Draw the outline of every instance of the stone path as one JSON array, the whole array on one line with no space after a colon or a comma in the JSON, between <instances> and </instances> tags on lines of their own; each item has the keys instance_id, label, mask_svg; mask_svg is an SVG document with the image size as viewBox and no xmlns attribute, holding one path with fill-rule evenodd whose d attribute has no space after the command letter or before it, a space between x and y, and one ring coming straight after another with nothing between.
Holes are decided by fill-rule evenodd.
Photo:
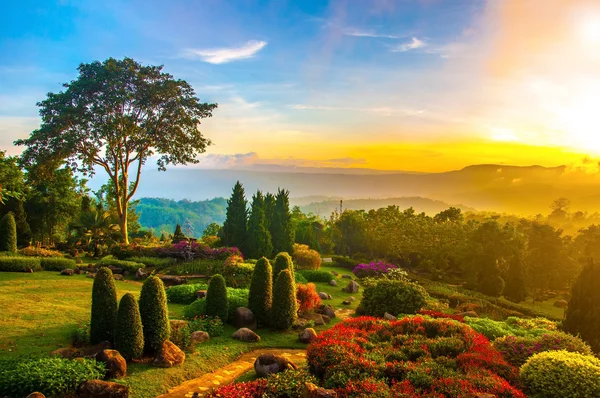
<instances>
[{"instance_id":1,"label":"stone path","mask_svg":"<svg viewBox=\"0 0 600 398\"><path fill-rule=\"evenodd\" d=\"M197 397L203 397L209 392L216 387L230 383L252 369L257 356L264 353L281 355L288 358L297 364L302 363L306 361L306 350L298 349L258 349L242 355L235 361L224 367L195 379L190 380L172 389L166 394L160 396L157 398L191 398L196 393L198 393Z\"/></svg>"}]
</instances>

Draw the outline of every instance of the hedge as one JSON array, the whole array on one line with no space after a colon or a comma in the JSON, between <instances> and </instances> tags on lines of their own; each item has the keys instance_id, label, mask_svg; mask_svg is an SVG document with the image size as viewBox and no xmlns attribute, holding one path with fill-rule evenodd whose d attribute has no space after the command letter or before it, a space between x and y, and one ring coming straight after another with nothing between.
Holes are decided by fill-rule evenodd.
<instances>
[{"instance_id":1,"label":"hedge","mask_svg":"<svg viewBox=\"0 0 600 398\"><path fill-rule=\"evenodd\" d=\"M196 300L196 292L200 290L208 290L208 284L184 284L170 287L166 289L166 293L167 297L169 303L180 304L190 304Z\"/></svg>"},{"instance_id":2,"label":"hedge","mask_svg":"<svg viewBox=\"0 0 600 398\"><path fill-rule=\"evenodd\" d=\"M139 257L132 257L128 259L128 261L142 264L146 267L150 267L155 268L158 270L163 269L175 264L176 260L172 258L163 258L144 256Z\"/></svg>"},{"instance_id":3,"label":"hedge","mask_svg":"<svg viewBox=\"0 0 600 398\"><path fill-rule=\"evenodd\" d=\"M224 266L222 271L222 275L225 279L227 286L235 288L248 288L250 285L255 265L251 264L242 263L238 264L229 266Z\"/></svg>"},{"instance_id":4,"label":"hedge","mask_svg":"<svg viewBox=\"0 0 600 398\"><path fill-rule=\"evenodd\" d=\"M322 270L301 270L297 272L302 275L308 282L319 282L328 283L335 278L331 272Z\"/></svg>"},{"instance_id":5,"label":"hedge","mask_svg":"<svg viewBox=\"0 0 600 398\"><path fill-rule=\"evenodd\" d=\"M103 258L97 264L98 267L106 267L111 266L123 269L123 271L127 271L133 274L140 268L145 268L145 264L131 261L120 260L116 259L111 256L107 256Z\"/></svg>"},{"instance_id":6,"label":"hedge","mask_svg":"<svg viewBox=\"0 0 600 398\"><path fill-rule=\"evenodd\" d=\"M375 285L369 286L364 289L363 297L356 311L358 315L366 315L379 317L383 317L386 312L396 316L400 314L414 314L425 306L428 295L424 288L414 282L398 280L381 280Z\"/></svg>"},{"instance_id":7,"label":"hedge","mask_svg":"<svg viewBox=\"0 0 600 398\"><path fill-rule=\"evenodd\" d=\"M39 258L25 257L0 257L0 272L25 272L28 268L35 272L42 271L41 263Z\"/></svg>"},{"instance_id":8,"label":"hedge","mask_svg":"<svg viewBox=\"0 0 600 398\"><path fill-rule=\"evenodd\" d=\"M248 307L248 303L249 289L239 289L227 288L228 304L228 313L226 322L232 323L235 312L238 307ZM184 318L191 320L196 317L206 315L206 299L200 299L183 308L183 312Z\"/></svg>"},{"instance_id":9,"label":"hedge","mask_svg":"<svg viewBox=\"0 0 600 398\"><path fill-rule=\"evenodd\" d=\"M42 268L47 271L61 271L65 269L72 269L76 267L76 261L71 259L55 257L49 257L45 258L41 258L40 263Z\"/></svg>"}]
</instances>

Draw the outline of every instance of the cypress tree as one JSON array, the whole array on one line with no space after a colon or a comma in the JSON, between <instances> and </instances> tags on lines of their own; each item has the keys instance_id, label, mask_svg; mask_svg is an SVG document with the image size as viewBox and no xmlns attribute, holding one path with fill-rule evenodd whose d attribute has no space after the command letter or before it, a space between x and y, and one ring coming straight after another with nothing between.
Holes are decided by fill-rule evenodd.
<instances>
[{"instance_id":1,"label":"cypress tree","mask_svg":"<svg viewBox=\"0 0 600 398\"><path fill-rule=\"evenodd\" d=\"M275 196L271 193L266 193L264 199L264 207L266 223L266 227L270 230L274 214L276 202Z\"/></svg>"},{"instance_id":2,"label":"cypress tree","mask_svg":"<svg viewBox=\"0 0 600 398\"><path fill-rule=\"evenodd\" d=\"M182 241L187 240L187 238L183 232L182 231L180 224L176 224L176 226L172 241L176 244Z\"/></svg>"},{"instance_id":3,"label":"cypress tree","mask_svg":"<svg viewBox=\"0 0 600 398\"><path fill-rule=\"evenodd\" d=\"M278 189L273 216L270 225L270 230L272 238L273 249L273 253L284 252L292 253L294 241L294 232L289 204L289 191L280 189Z\"/></svg>"},{"instance_id":4,"label":"cypress tree","mask_svg":"<svg viewBox=\"0 0 600 398\"><path fill-rule=\"evenodd\" d=\"M4 251L11 252L17 252L17 236L16 225L13 213L9 212L0 219L0 252Z\"/></svg>"},{"instance_id":5,"label":"cypress tree","mask_svg":"<svg viewBox=\"0 0 600 398\"><path fill-rule=\"evenodd\" d=\"M220 274L216 274L210 280L206 295L206 315L220 318L225 323L228 317L228 301L225 280Z\"/></svg>"},{"instance_id":6,"label":"cypress tree","mask_svg":"<svg viewBox=\"0 0 600 398\"><path fill-rule=\"evenodd\" d=\"M143 327L143 335L145 350L147 352L152 353L159 349L163 342L169 339L170 335L170 326L168 316L167 300L163 283L157 276L150 276L144 283L141 290L139 302L140 315Z\"/></svg>"},{"instance_id":7,"label":"cypress tree","mask_svg":"<svg viewBox=\"0 0 600 398\"><path fill-rule=\"evenodd\" d=\"M248 258L259 258L263 256L269 256L272 251L271 235L265 224L266 222L264 207L265 202L261 192L257 191L256 195L253 196L252 206L248 224L248 231L247 248L245 254Z\"/></svg>"},{"instance_id":8,"label":"cypress tree","mask_svg":"<svg viewBox=\"0 0 600 398\"><path fill-rule=\"evenodd\" d=\"M563 330L574 335L578 335L591 346L595 353L600 353L600 265L591 261L581 272L572 288L571 295L568 305L563 323Z\"/></svg>"},{"instance_id":9,"label":"cypress tree","mask_svg":"<svg viewBox=\"0 0 600 398\"><path fill-rule=\"evenodd\" d=\"M270 324L271 309L273 298L272 269L268 259L262 256L257 262L253 271L249 291L249 297L248 302L249 308L254 314L258 324L265 326Z\"/></svg>"},{"instance_id":10,"label":"cypress tree","mask_svg":"<svg viewBox=\"0 0 600 398\"><path fill-rule=\"evenodd\" d=\"M90 324L90 343L94 345L104 341L109 341L114 344L114 334L117 316L117 293L114 279L112 271L109 268L103 267L96 273L93 284L92 293L91 321Z\"/></svg>"},{"instance_id":11,"label":"cypress tree","mask_svg":"<svg viewBox=\"0 0 600 398\"><path fill-rule=\"evenodd\" d=\"M274 262L272 275L273 285L274 285L277 278L279 274L282 270L288 269L293 275L295 271L293 265L293 261L290 255L286 252L281 252L276 255Z\"/></svg>"},{"instance_id":12,"label":"cypress tree","mask_svg":"<svg viewBox=\"0 0 600 398\"><path fill-rule=\"evenodd\" d=\"M245 198L245 192L241 183L237 181L233 189L231 197L227 202L226 218L224 222L222 240L224 246L237 246L244 254L246 249L247 229L247 220L248 216L247 207L247 202Z\"/></svg>"},{"instance_id":13,"label":"cypress tree","mask_svg":"<svg viewBox=\"0 0 600 398\"><path fill-rule=\"evenodd\" d=\"M281 271L277 277L273 292L273 302L271 316L272 326L277 329L284 330L290 329L297 319L298 305L296 299L296 289L293 277L291 271L286 269Z\"/></svg>"},{"instance_id":14,"label":"cypress tree","mask_svg":"<svg viewBox=\"0 0 600 398\"><path fill-rule=\"evenodd\" d=\"M126 293L121 299L118 310L115 334L115 347L125 359L129 360L137 358L143 354L144 346L144 341L141 318L137 301L131 293Z\"/></svg>"}]
</instances>

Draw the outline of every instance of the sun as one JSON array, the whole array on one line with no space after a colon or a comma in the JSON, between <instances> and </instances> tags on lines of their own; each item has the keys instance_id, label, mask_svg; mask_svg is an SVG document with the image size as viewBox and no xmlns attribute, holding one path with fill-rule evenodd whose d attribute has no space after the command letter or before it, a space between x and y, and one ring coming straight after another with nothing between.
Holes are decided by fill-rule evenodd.
<instances>
[{"instance_id":1,"label":"sun","mask_svg":"<svg viewBox=\"0 0 600 398\"><path fill-rule=\"evenodd\" d=\"M594 44L600 44L600 16L596 16L592 17L588 17L583 20L580 26L580 36L583 41L587 43Z\"/></svg>"}]
</instances>

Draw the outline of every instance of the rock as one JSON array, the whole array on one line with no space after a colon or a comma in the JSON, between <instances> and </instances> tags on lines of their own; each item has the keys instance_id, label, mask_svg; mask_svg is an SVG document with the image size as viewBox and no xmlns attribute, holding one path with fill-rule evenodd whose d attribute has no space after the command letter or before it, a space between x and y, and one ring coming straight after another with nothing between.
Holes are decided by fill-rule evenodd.
<instances>
[{"instance_id":1,"label":"rock","mask_svg":"<svg viewBox=\"0 0 600 398\"><path fill-rule=\"evenodd\" d=\"M282 372L288 369L296 370L297 366L292 362L284 357L272 354L262 354L257 357L254 363L254 368L257 376L261 377L265 377L271 374Z\"/></svg>"},{"instance_id":2,"label":"rock","mask_svg":"<svg viewBox=\"0 0 600 398\"><path fill-rule=\"evenodd\" d=\"M353 296L351 296L347 299L352 302L356 300L357 299Z\"/></svg>"},{"instance_id":3,"label":"rock","mask_svg":"<svg viewBox=\"0 0 600 398\"><path fill-rule=\"evenodd\" d=\"M138 268L135 274L135 279L140 280L147 278L148 274L145 272L144 272L142 268Z\"/></svg>"},{"instance_id":4,"label":"rock","mask_svg":"<svg viewBox=\"0 0 600 398\"><path fill-rule=\"evenodd\" d=\"M72 276L74 274L74 270L72 269L63 269L60 273L60 275Z\"/></svg>"},{"instance_id":5,"label":"rock","mask_svg":"<svg viewBox=\"0 0 600 398\"><path fill-rule=\"evenodd\" d=\"M322 314L322 317L325 323L328 324L330 323L331 319L329 316L325 315Z\"/></svg>"},{"instance_id":6,"label":"rock","mask_svg":"<svg viewBox=\"0 0 600 398\"><path fill-rule=\"evenodd\" d=\"M337 276L340 274L335 271L330 271L332 275Z\"/></svg>"},{"instance_id":7,"label":"rock","mask_svg":"<svg viewBox=\"0 0 600 398\"><path fill-rule=\"evenodd\" d=\"M70 359L72 359L80 355L80 353L78 349L70 347L65 347L67 348L60 348L51 352L50 355L53 356L59 356L63 358Z\"/></svg>"},{"instance_id":8,"label":"rock","mask_svg":"<svg viewBox=\"0 0 600 398\"><path fill-rule=\"evenodd\" d=\"M124 281L124 278L122 274L114 274L114 278L115 280Z\"/></svg>"},{"instance_id":9,"label":"rock","mask_svg":"<svg viewBox=\"0 0 600 398\"><path fill-rule=\"evenodd\" d=\"M24 272L29 273L33 273L33 269L29 267L26 267L24 271Z\"/></svg>"},{"instance_id":10,"label":"rock","mask_svg":"<svg viewBox=\"0 0 600 398\"><path fill-rule=\"evenodd\" d=\"M319 387L312 383L305 383L302 394L302 398L337 398L337 393L333 390L323 388Z\"/></svg>"},{"instance_id":11,"label":"rock","mask_svg":"<svg viewBox=\"0 0 600 398\"><path fill-rule=\"evenodd\" d=\"M309 321L313 321L315 326L320 326L325 324L322 314L314 313L310 313L305 316Z\"/></svg>"},{"instance_id":12,"label":"rock","mask_svg":"<svg viewBox=\"0 0 600 398\"><path fill-rule=\"evenodd\" d=\"M319 297L323 300L327 300L329 299L330 295L324 292L320 292L318 293Z\"/></svg>"},{"instance_id":13,"label":"rock","mask_svg":"<svg viewBox=\"0 0 600 398\"><path fill-rule=\"evenodd\" d=\"M345 291L345 292L353 294L358 292L359 288L359 286L357 282L355 281L350 281L347 286L342 290Z\"/></svg>"},{"instance_id":14,"label":"rock","mask_svg":"<svg viewBox=\"0 0 600 398\"><path fill-rule=\"evenodd\" d=\"M207 291L205 290L200 290L195 292L195 295L197 299L201 299L206 297Z\"/></svg>"},{"instance_id":15,"label":"rock","mask_svg":"<svg viewBox=\"0 0 600 398\"><path fill-rule=\"evenodd\" d=\"M163 282L166 287L180 285L187 283L186 282L185 278L177 276L167 275L160 275L159 277Z\"/></svg>"},{"instance_id":16,"label":"rock","mask_svg":"<svg viewBox=\"0 0 600 398\"><path fill-rule=\"evenodd\" d=\"M383 318L384 316L384 319L391 321L398 320L396 319L398 318L393 315L387 312L385 312Z\"/></svg>"},{"instance_id":17,"label":"rock","mask_svg":"<svg viewBox=\"0 0 600 398\"><path fill-rule=\"evenodd\" d=\"M307 319L300 317L299 316L292 327L293 329L297 329L298 330L306 328L307 325L309 321Z\"/></svg>"},{"instance_id":18,"label":"rock","mask_svg":"<svg viewBox=\"0 0 600 398\"><path fill-rule=\"evenodd\" d=\"M94 357L100 352L104 350L108 350L112 349L112 344L108 341L103 341L93 346L87 347L84 348L80 350L80 355L86 357Z\"/></svg>"},{"instance_id":19,"label":"rock","mask_svg":"<svg viewBox=\"0 0 600 398\"><path fill-rule=\"evenodd\" d=\"M351 301L349 300L345 300L341 303L344 305L351 305Z\"/></svg>"},{"instance_id":20,"label":"rock","mask_svg":"<svg viewBox=\"0 0 600 398\"><path fill-rule=\"evenodd\" d=\"M331 280L329 283L330 287L331 286L337 287L337 281L335 280Z\"/></svg>"},{"instance_id":21,"label":"rock","mask_svg":"<svg viewBox=\"0 0 600 398\"><path fill-rule=\"evenodd\" d=\"M45 398L45 395L39 392L34 392L30 394L25 398Z\"/></svg>"},{"instance_id":22,"label":"rock","mask_svg":"<svg viewBox=\"0 0 600 398\"><path fill-rule=\"evenodd\" d=\"M86 275L87 278L91 278L94 279L96 274L95 273L87 272Z\"/></svg>"},{"instance_id":23,"label":"rock","mask_svg":"<svg viewBox=\"0 0 600 398\"><path fill-rule=\"evenodd\" d=\"M99 380L89 380L82 383L77 389L76 397L81 398L128 398L129 394L129 387L121 384Z\"/></svg>"},{"instance_id":24,"label":"rock","mask_svg":"<svg viewBox=\"0 0 600 398\"><path fill-rule=\"evenodd\" d=\"M568 301L564 300L558 300L553 303L554 307L561 308L567 308L568 304Z\"/></svg>"},{"instance_id":25,"label":"rock","mask_svg":"<svg viewBox=\"0 0 600 398\"><path fill-rule=\"evenodd\" d=\"M313 341L317 336L317 335L316 331L312 328L305 328L299 335L299 341L303 343L309 343Z\"/></svg>"},{"instance_id":26,"label":"rock","mask_svg":"<svg viewBox=\"0 0 600 398\"><path fill-rule=\"evenodd\" d=\"M352 276L345 274L344 274L340 277L347 279L352 279Z\"/></svg>"},{"instance_id":27,"label":"rock","mask_svg":"<svg viewBox=\"0 0 600 398\"><path fill-rule=\"evenodd\" d=\"M239 328L232 336L233 338L241 341L248 342L256 342L260 341L260 336L259 336L253 331L247 328Z\"/></svg>"},{"instance_id":28,"label":"rock","mask_svg":"<svg viewBox=\"0 0 600 398\"><path fill-rule=\"evenodd\" d=\"M234 313L233 326L237 328L246 328L254 330L257 328L257 324L255 316L251 310L245 307L238 307Z\"/></svg>"},{"instance_id":29,"label":"rock","mask_svg":"<svg viewBox=\"0 0 600 398\"><path fill-rule=\"evenodd\" d=\"M196 331L191 334L191 344L193 345L205 342L211 339L208 333L204 331Z\"/></svg>"},{"instance_id":30,"label":"rock","mask_svg":"<svg viewBox=\"0 0 600 398\"><path fill-rule=\"evenodd\" d=\"M78 264L82 264L82 262L83 262L81 258L77 258L75 260L77 265Z\"/></svg>"},{"instance_id":31,"label":"rock","mask_svg":"<svg viewBox=\"0 0 600 398\"><path fill-rule=\"evenodd\" d=\"M114 274L121 274L123 272L123 268L121 268L114 266L110 265L106 268L109 268L113 273Z\"/></svg>"},{"instance_id":32,"label":"rock","mask_svg":"<svg viewBox=\"0 0 600 398\"><path fill-rule=\"evenodd\" d=\"M78 275L82 273L82 269L78 267L74 269L74 274L77 274Z\"/></svg>"},{"instance_id":33,"label":"rock","mask_svg":"<svg viewBox=\"0 0 600 398\"><path fill-rule=\"evenodd\" d=\"M326 305L322 306L319 312L322 314L327 316L332 319L336 317L335 312L332 306L330 305Z\"/></svg>"},{"instance_id":34,"label":"rock","mask_svg":"<svg viewBox=\"0 0 600 398\"><path fill-rule=\"evenodd\" d=\"M172 367L178 365L183 364L185 360L185 354L182 350L169 340L164 341L159 349L153 362L153 365L156 366L166 368Z\"/></svg>"},{"instance_id":35,"label":"rock","mask_svg":"<svg viewBox=\"0 0 600 398\"><path fill-rule=\"evenodd\" d=\"M107 370L105 378L107 379L122 378L126 376L127 372L127 366L126 361L117 350L102 350L95 355L96 361L104 363Z\"/></svg>"},{"instance_id":36,"label":"rock","mask_svg":"<svg viewBox=\"0 0 600 398\"><path fill-rule=\"evenodd\" d=\"M454 315L457 315L465 317L470 317L477 318L480 316L474 311L468 311L464 312L457 313Z\"/></svg>"}]
</instances>

